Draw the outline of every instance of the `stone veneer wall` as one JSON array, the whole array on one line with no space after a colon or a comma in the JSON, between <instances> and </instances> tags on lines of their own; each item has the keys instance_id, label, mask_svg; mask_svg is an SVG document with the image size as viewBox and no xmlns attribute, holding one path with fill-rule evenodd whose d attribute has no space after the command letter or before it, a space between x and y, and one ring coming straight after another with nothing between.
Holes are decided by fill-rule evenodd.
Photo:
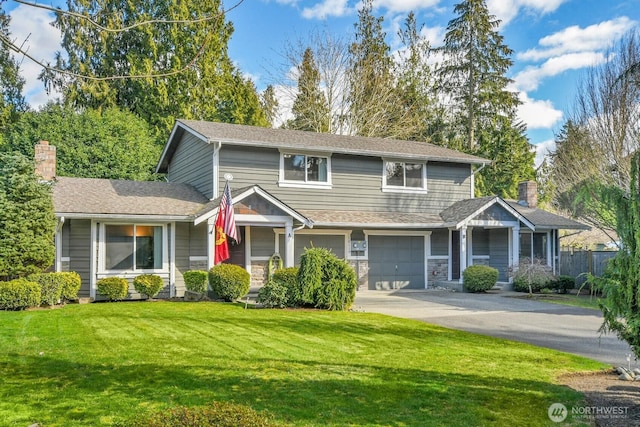
<instances>
[{"instance_id":1,"label":"stone veneer wall","mask_svg":"<svg viewBox=\"0 0 640 427\"><path fill-rule=\"evenodd\" d=\"M368 275L369 269L368 260L348 260L348 263L353 267L357 277L358 281L358 290L368 290Z\"/></svg>"},{"instance_id":2,"label":"stone veneer wall","mask_svg":"<svg viewBox=\"0 0 640 427\"><path fill-rule=\"evenodd\" d=\"M438 281L448 280L449 259L427 259L427 270L428 276L427 280L430 286L434 283Z\"/></svg>"},{"instance_id":3,"label":"stone veneer wall","mask_svg":"<svg viewBox=\"0 0 640 427\"><path fill-rule=\"evenodd\" d=\"M257 287L262 286L266 283L268 279L267 275L268 271L268 261L251 261L251 287Z\"/></svg>"}]
</instances>

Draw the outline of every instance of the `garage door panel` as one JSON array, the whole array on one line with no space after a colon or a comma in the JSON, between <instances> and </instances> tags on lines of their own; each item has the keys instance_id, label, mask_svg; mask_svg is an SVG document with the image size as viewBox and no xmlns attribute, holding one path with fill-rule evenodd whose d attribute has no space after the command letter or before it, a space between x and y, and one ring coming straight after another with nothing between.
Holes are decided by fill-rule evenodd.
<instances>
[{"instance_id":1,"label":"garage door panel","mask_svg":"<svg viewBox=\"0 0 640 427\"><path fill-rule=\"evenodd\" d=\"M408 288L421 289L425 287L424 266L425 259L424 248L424 236L376 236L369 236L369 289L391 289Z\"/></svg>"}]
</instances>

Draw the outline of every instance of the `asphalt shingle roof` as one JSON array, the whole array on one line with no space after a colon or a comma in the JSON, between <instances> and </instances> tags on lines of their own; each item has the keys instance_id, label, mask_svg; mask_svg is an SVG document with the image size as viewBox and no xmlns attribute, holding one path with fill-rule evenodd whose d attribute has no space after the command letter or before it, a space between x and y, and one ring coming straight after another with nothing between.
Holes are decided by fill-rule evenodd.
<instances>
[{"instance_id":1,"label":"asphalt shingle roof","mask_svg":"<svg viewBox=\"0 0 640 427\"><path fill-rule=\"evenodd\" d=\"M371 227L398 226L418 228L442 226L442 221L439 216L433 215L414 213L390 212L339 211L314 210L300 210L300 213L313 221L314 225L321 226L367 226Z\"/></svg>"},{"instance_id":2,"label":"asphalt shingle roof","mask_svg":"<svg viewBox=\"0 0 640 427\"><path fill-rule=\"evenodd\" d=\"M190 185L174 183L81 178L57 177L53 189L54 211L60 214L115 215L139 215L182 216L186 217L194 214L204 207L209 200Z\"/></svg>"},{"instance_id":3,"label":"asphalt shingle roof","mask_svg":"<svg viewBox=\"0 0 640 427\"><path fill-rule=\"evenodd\" d=\"M184 120L177 120L174 137L169 140L157 171L164 172L174 152L182 131L181 127L188 129L208 141L220 141L236 145L263 146L325 152L408 159L455 162L478 164L491 163L489 160L425 142L382 138L338 135L334 134L282 129L265 128L261 127L204 121Z\"/></svg>"},{"instance_id":4,"label":"asphalt shingle roof","mask_svg":"<svg viewBox=\"0 0 640 427\"><path fill-rule=\"evenodd\" d=\"M553 228L579 230L587 230L591 228L590 226L584 224L563 216L552 213L538 208L534 208L522 205L513 200L504 200L508 204L538 228Z\"/></svg>"}]
</instances>

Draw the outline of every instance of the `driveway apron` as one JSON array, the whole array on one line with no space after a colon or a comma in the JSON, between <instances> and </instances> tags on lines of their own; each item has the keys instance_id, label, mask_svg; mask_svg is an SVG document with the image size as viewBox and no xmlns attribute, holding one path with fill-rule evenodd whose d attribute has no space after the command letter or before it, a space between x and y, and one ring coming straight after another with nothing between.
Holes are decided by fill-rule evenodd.
<instances>
[{"instance_id":1,"label":"driveway apron","mask_svg":"<svg viewBox=\"0 0 640 427\"><path fill-rule=\"evenodd\" d=\"M632 353L629 346L612 334L603 335L598 330L602 323L602 313L597 310L547 303L520 298L523 294L502 291L483 294L460 293L441 290L423 290L418 291L398 290L394 291L357 291L354 310L385 314L403 318L413 319L450 328L512 340L519 341L583 356L616 366L628 366L627 356ZM632 368L639 365L631 356Z\"/></svg>"}]
</instances>

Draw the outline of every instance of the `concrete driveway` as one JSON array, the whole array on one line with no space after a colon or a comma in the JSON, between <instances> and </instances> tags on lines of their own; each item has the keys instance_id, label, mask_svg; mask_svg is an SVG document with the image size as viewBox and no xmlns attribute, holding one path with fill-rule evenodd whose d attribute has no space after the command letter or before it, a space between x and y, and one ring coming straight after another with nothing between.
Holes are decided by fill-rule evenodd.
<instances>
[{"instance_id":1,"label":"concrete driveway","mask_svg":"<svg viewBox=\"0 0 640 427\"><path fill-rule=\"evenodd\" d=\"M602 335L597 331L602 323L602 316L599 310L586 309L517 298L521 293L499 291L482 294L475 294L452 292L444 290L424 290L368 291L357 291L354 309L361 311L379 313L422 321L464 331L524 342L583 356L617 366L627 366L627 355L632 353L628 345L613 335ZM632 368L639 366L632 357Z\"/></svg>"}]
</instances>

